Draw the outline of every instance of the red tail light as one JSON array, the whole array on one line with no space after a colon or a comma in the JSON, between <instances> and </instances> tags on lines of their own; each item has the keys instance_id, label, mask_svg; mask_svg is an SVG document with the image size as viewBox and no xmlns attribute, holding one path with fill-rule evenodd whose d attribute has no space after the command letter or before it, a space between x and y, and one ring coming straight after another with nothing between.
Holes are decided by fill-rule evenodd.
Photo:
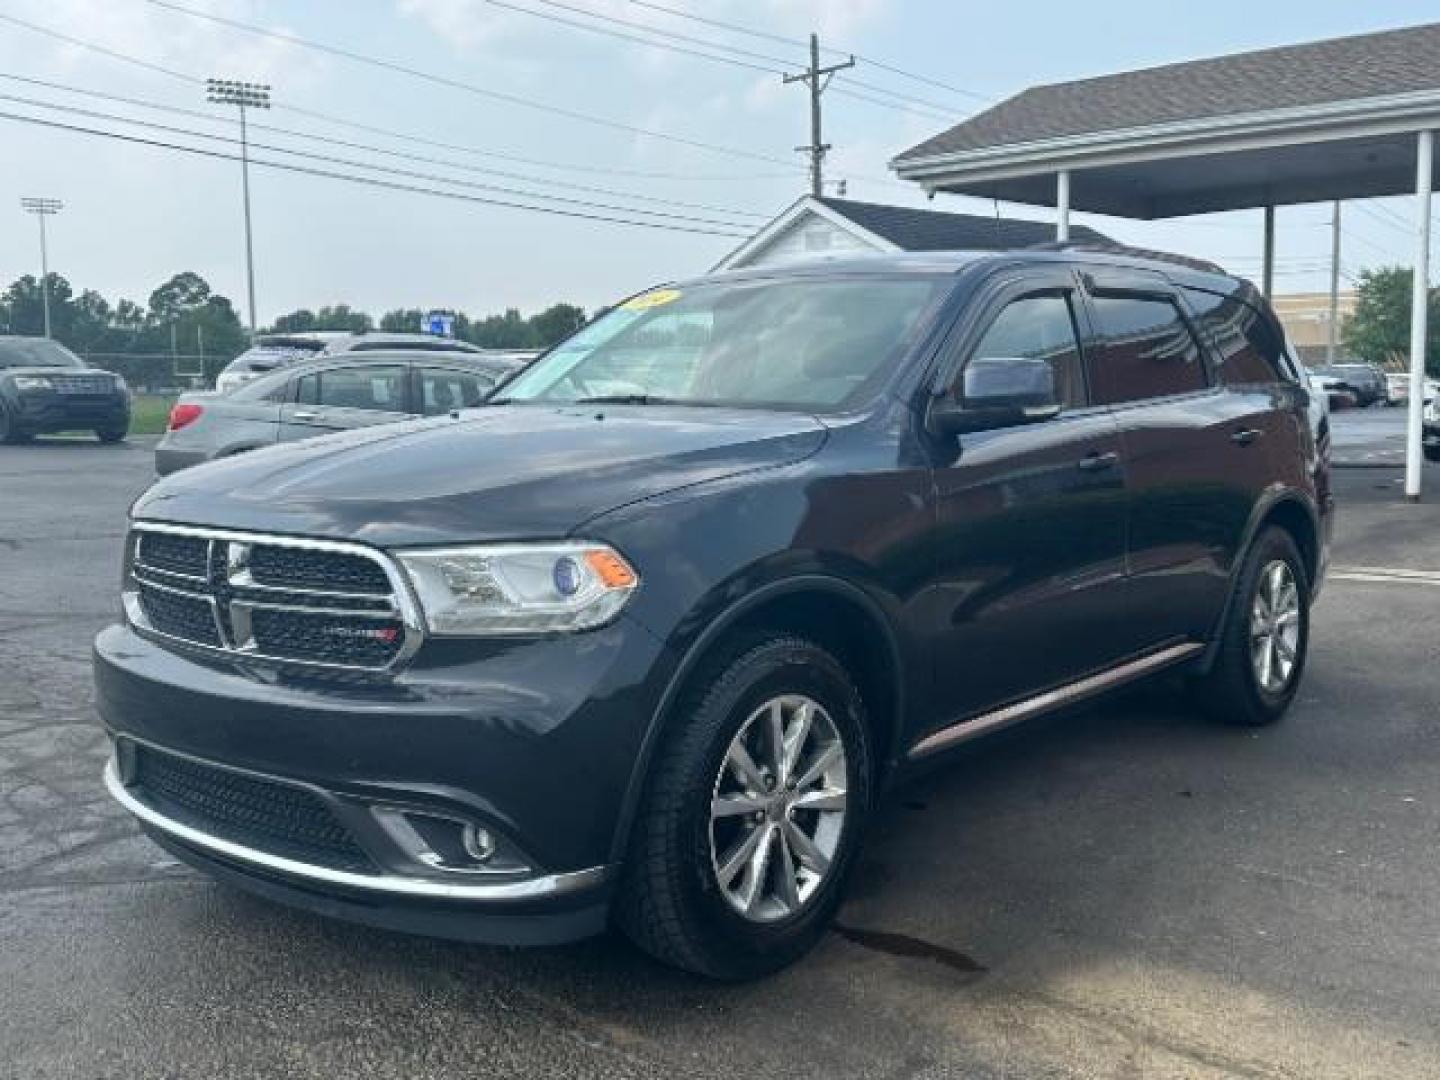
<instances>
[{"instance_id":1,"label":"red tail light","mask_svg":"<svg viewBox=\"0 0 1440 1080\"><path fill-rule=\"evenodd\" d=\"M200 417L204 411L202 405L190 403L177 403L170 412L168 422L168 430L175 431L183 428L192 423Z\"/></svg>"}]
</instances>

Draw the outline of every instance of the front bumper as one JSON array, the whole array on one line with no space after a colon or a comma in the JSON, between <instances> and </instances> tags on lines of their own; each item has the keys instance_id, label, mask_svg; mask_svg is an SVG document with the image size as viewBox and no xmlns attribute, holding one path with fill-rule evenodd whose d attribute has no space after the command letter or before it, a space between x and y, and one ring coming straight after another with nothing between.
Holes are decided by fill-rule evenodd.
<instances>
[{"instance_id":1,"label":"front bumper","mask_svg":"<svg viewBox=\"0 0 1440 1080\"><path fill-rule=\"evenodd\" d=\"M124 392L99 395L74 395L48 391L22 393L16 396L14 418L18 427L26 432L37 433L96 428L110 429L128 425L130 410L129 398Z\"/></svg>"},{"instance_id":2,"label":"front bumper","mask_svg":"<svg viewBox=\"0 0 1440 1080\"><path fill-rule=\"evenodd\" d=\"M605 924L618 824L650 714L650 677L663 664L663 650L645 630L624 621L580 637L462 648L428 645L396 679L369 683L293 681L174 653L120 625L103 630L94 647L98 710L118 750L104 778L111 793L156 840L185 862L271 898L357 921L418 933L511 944L534 944L568 940L599 931ZM126 773L135 748L291 790L302 790L327 809L366 856L359 868L295 854L263 831L240 833L177 809ZM446 868L417 858L376 820L394 809L481 826L495 834L522 865L503 874ZM233 798L220 783L217 798Z\"/></svg>"}]
</instances>

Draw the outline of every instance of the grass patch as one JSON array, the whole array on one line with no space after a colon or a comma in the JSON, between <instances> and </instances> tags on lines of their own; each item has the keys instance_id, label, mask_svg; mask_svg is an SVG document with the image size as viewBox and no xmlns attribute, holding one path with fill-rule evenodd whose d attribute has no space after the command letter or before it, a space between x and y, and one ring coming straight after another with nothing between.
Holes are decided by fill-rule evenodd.
<instances>
[{"instance_id":1,"label":"grass patch","mask_svg":"<svg viewBox=\"0 0 1440 1080\"><path fill-rule=\"evenodd\" d=\"M154 394L136 394L132 400L131 413L130 433L137 435L153 435L162 434L166 429L169 412L176 399L176 395Z\"/></svg>"}]
</instances>

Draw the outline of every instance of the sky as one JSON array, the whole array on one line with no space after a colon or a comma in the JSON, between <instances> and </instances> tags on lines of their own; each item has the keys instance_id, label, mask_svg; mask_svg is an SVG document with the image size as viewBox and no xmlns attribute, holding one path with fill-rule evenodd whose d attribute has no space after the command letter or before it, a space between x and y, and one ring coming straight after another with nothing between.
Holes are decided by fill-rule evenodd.
<instances>
[{"instance_id":1,"label":"sky","mask_svg":"<svg viewBox=\"0 0 1440 1080\"><path fill-rule=\"evenodd\" d=\"M514 306L528 313L561 300L592 308L656 282L702 273L807 189L799 145L808 141L808 97L777 72L804 64L804 35L863 59L833 82L824 99L828 182L844 180L849 198L991 214L990 202L943 194L931 203L887 168L893 155L1027 86L1223 53L1415 24L1427 14L1414 0L1280 0L1161 4L1124 0L983 4L962 0L153 0L0 0L0 286L39 267L37 223L18 206L23 195L61 198L65 208L49 225L50 266L77 286L141 302L172 273L193 269L245 310L243 217L234 109L206 104L205 77L270 83L274 109L251 114L252 157L313 171L251 167L257 311L261 325L290 310L342 302L377 314L394 307L455 308L482 315ZM1150 223L1076 215L1122 241L1213 258L1240 274L1258 274L1261 238L1259 211ZM1329 204L1279 209L1277 292L1328 288ZM1409 261L1405 199L1346 204L1342 263L1347 282L1367 267ZM218 158L16 121L16 115L207 150ZM728 45L729 64L615 36L653 38L634 23L658 29L672 47L710 53ZM263 28L267 36L189 14L172 5ZM527 203L584 217L493 206L495 200ZM1004 214L1047 220L1047 210L1003 205ZM201 114L176 114L118 101L117 97ZM675 12L747 28L744 35ZM647 221L647 226L591 220L594 216ZM369 177L364 185L314 172ZM396 187L449 191L443 198Z\"/></svg>"}]
</instances>

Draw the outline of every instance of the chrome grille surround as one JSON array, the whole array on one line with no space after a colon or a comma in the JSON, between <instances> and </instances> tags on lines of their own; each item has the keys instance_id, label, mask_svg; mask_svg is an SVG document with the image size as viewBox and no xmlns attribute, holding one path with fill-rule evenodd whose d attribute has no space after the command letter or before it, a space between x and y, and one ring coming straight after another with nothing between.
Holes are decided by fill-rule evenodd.
<instances>
[{"instance_id":1,"label":"chrome grille surround","mask_svg":"<svg viewBox=\"0 0 1440 1080\"><path fill-rule=\"evenodd\" d=\"M123 604L128 623L140 634L188 651L281 667L355 674L392 673L415 653L424 638L423 622L410 586L394 561L380 550L356 543L135 520L126 541ZM313 557L334 556L338 564L353 566L356 559L366 560L383 572L386 592L359 592L313 587L311 583L286 583L282 588L256 581L249 567L251 553L258 548L303 552ZM323 627L317 629L310 656L280 653L255 635L255 613L264 612L269 623L287 619L297 628L316 624L317 618L334 617L336 643L322 639ZM158 627L147 610L146 597L158 594L208 604L215 635L188 635L174 625ZM371 647L383 632L393 627L399 638L392 653ZM146 561L146 538L152 539L165 557ZM359 658L344 658L344 640L356 641ZM377 635L369 637L363 627L374 621ZM200 547L203 543L203 572L197 573ZM304 633L283 640L304 643ZM181 561L188 549L190 565ZM308 561L323 570L323 562Z\"/></svg>"}]
</instances>

